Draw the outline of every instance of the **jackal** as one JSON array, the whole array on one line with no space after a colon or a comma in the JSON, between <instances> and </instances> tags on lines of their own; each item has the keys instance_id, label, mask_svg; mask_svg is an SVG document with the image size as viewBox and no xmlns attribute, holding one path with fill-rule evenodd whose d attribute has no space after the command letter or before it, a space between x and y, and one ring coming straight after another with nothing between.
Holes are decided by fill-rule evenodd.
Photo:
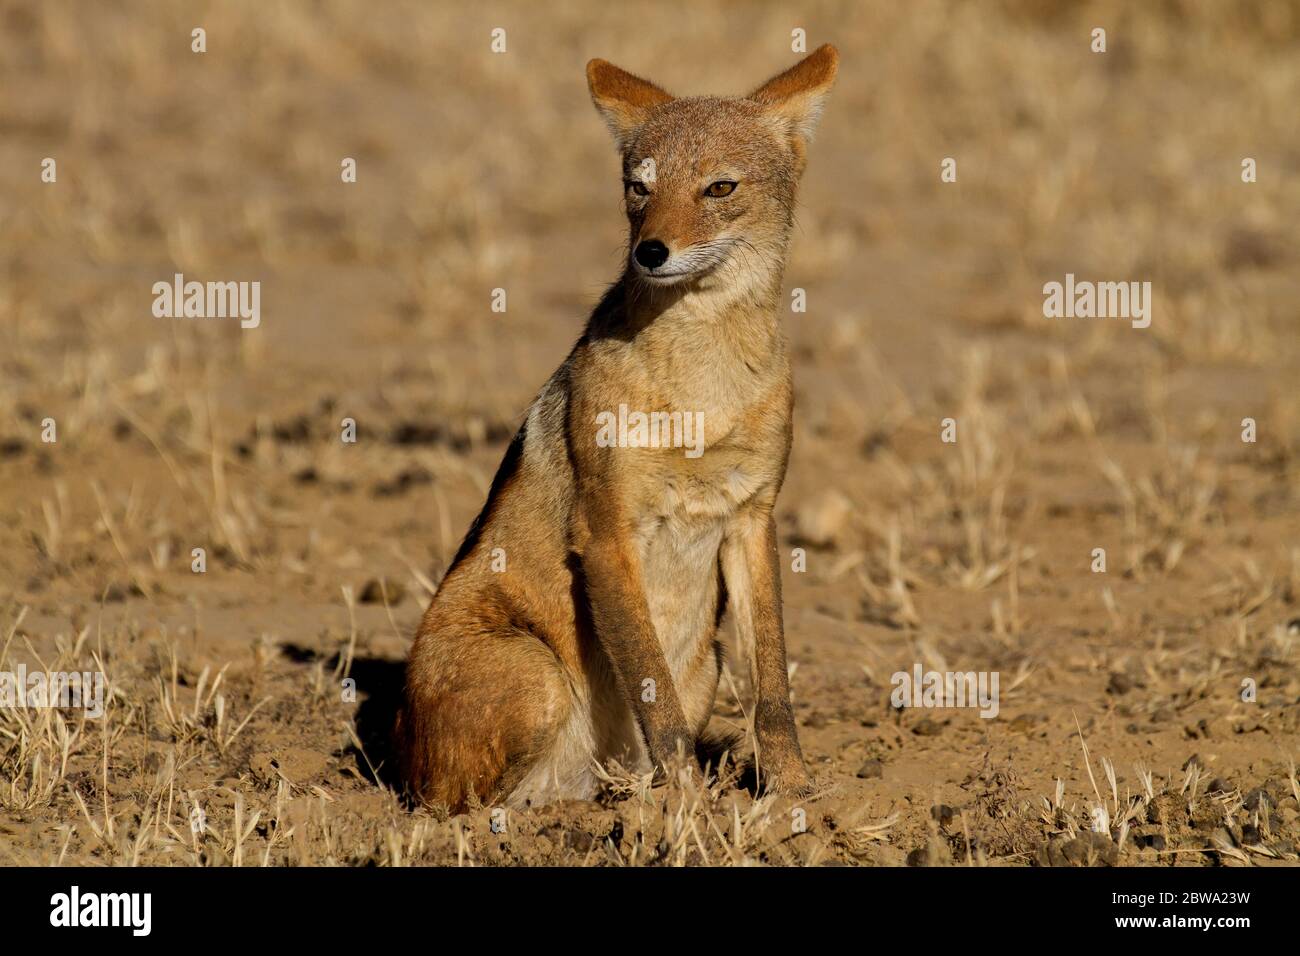
<instances>
[{"instance_id":1,"label":"jackal","mask_svg":"<svg viewBox=\"0 0 1300 956\"><path fill-rule=\"evenodd\" d=\"M425 614L409 656L403 704L394 729L403 779L414 798L458 810L473 798L514 807L595 795L594 762L615 758L634 770L662 767L682 750L692 753L709 720L721 670L717 629L728 605L750 664L756 699L753 714L759 782L781 793L805 793L813 786L799 746L789 694L774 508L791 449L793 393L789 357L777 313L796 192L812 131L837 71L837 52L827 44L743 98L678 97L599 58L586 66L590 93L621 151L629 238L627 268L595 309L573 351L540 391L505 455L487 497ZM692 456L666 442L596 440L602 423L622 408L701 424L701 453Z\"/></svg>"}]
</instances>

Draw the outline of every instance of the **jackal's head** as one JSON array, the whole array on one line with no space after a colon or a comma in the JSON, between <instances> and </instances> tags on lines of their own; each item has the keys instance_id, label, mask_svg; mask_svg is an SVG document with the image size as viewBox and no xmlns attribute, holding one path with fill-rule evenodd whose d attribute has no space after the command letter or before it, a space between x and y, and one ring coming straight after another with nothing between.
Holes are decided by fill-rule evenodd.
<instances>
[{"instance_id":1,"label":"jackal's head","mask_svg":"<svg viewBox=\"0 0 1300 956\"><path fill-rule=\"evenodd\" d=\"M586 68L591 94L622 152L626 209L630 224L629 275L647 285L749 286L775 294L780 282L798 182L817 118L836 75L838 58L834 47L827 44L745 97L677 97L605 61L593 59Z\"/></svg>"}]
</instances>

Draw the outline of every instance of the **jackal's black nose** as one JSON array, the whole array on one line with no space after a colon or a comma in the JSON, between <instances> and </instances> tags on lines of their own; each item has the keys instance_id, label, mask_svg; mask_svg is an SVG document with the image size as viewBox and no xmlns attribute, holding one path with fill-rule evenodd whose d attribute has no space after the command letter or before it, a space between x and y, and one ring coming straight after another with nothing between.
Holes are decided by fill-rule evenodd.
<instances>
[{"instance_id":1,"label":"jackal's black nose","mask_svg":"<svg viewBox=\"0 0 1300 956\"><path fill-rule=\"evenodd\" d=\"M641 241L635 249L634 256L638 263L648 269L654 269L666 262L669 257L669 252L665 244L657 240Z\"/></svg>"}]
</instances>

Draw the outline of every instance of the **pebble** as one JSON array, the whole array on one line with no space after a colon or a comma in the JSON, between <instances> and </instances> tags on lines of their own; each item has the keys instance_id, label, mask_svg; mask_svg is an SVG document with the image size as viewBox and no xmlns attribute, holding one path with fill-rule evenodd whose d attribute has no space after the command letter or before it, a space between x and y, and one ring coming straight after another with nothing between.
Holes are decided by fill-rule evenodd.
<instances>
[{"instance_id":1,"label":"pebble","mask_svg":"<svg viewBox=\"0 0 1300 956\"><path fill-rule=\"evenodd\" d=\"M883 763L878 759L873 759L865 762L858 770L856 774L857 778L862 779L874 779L883 778Z\"/></svg>"},{"instance_id":2,"label":"pebble","mask_svg":"<svg viewBox=\"0 0 1300 956\"><path fill-rule=\"evenodd\" d=\"M955 816L955 811L949 806L940 804L931 808L930 813L931 817L938 822L941 827L947 828L952 822Z\"/></svg>"},{"instance_id":3,"label":"pebble","mask_svg":"<svg viewBox=\"0 0 1300 956\"><path fill-rule=\"evenodd\" d=\"M1112 673L1107 686L1107 692L1118 695L1122 695L1131 691L1135 685L1132 679L1122 673Z\"/></svg>"},{"instance_id":4,"label":"pebble","mask_svg":"<svg viewBox=\"0 0 1300 956\"><path fill-rule=\"evenodd\" d=\"M1249 791L1243 798L1243 805L1246 810L1255 811L1259 809L1262 802L1266 803L1270 801L1267 793L1263 788L1257 787Z\"/></svg>"},{"instance_id":5,"label":"pebble","mask_svg":"<svg viewBox=\"0 0 1300 956\"><path fill-rule=\"evenodd\" d=\"M924 717L915 725L911 729L914 734L920 736L936 736L942 732L943 725L929 717Z\"/></svg>"}]
</instances>

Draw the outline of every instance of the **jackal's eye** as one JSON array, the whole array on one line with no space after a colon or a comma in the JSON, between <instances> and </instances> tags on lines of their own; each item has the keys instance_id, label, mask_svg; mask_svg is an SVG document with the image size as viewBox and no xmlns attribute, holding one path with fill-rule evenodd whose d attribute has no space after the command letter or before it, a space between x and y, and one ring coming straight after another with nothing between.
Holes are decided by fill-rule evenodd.
<instances>
[{"instance_id":1,"label":"jackal's eye","mask_svg":"<svg viewBox=\"0 0 1300 956\"><path fill-rule=\"evenodd\" d=\"M626 182L626 188L636 195L643 197L649 195L649 189L644 183L634 180L630 180Z\"/></svg>"},{"instance_id":2,"label":"jackal's eye","mask_svg":"<svg viewBox=\"0 0 1300 956\"><path fill-rule=\"evenodd\" d=\"M705 195L712 198L719 198L724 197L732 193L736 187L737 183L733 181L721 180L713 183L708 186L705 191Z\"/></svg>"}]
</instances>

